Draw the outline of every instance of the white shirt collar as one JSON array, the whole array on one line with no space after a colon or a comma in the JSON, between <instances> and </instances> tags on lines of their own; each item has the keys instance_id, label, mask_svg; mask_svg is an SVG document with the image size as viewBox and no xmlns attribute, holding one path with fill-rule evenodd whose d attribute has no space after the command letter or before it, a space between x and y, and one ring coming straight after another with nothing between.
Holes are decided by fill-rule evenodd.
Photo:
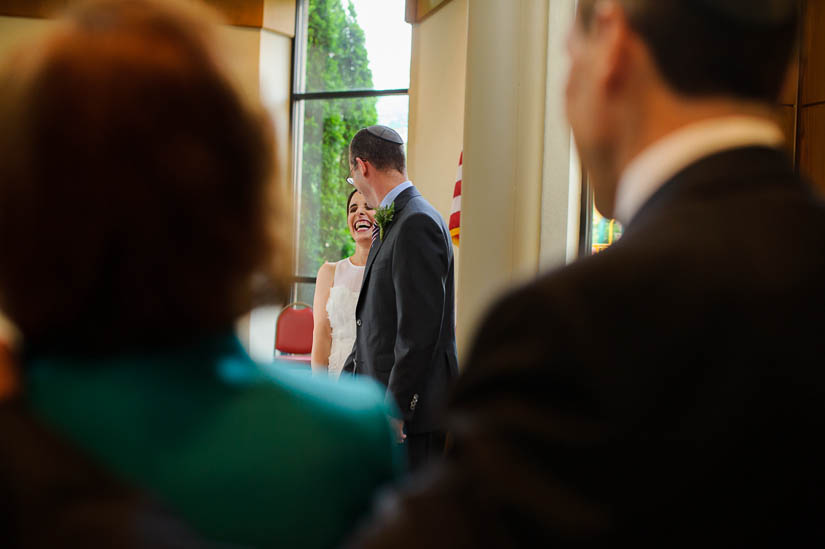
<instances>
[{"instance_id":1,"label":"white shirt collar","mask_svg":"<svg viewBox=\"0 0 825 549\"><path fill-rule=\"evenodd\" d=\"M663 185L680 171L704 157L725 150L755 145L780 148L784 142L783 133L776 124L766 119L748 116L731 116L712 119L691 124L677 130L658 140L638 154L626 167L619 181L616 192L615 217L620 223L627 225L646 201Z\"/></svg>"},{"instance_id":2,"label":"white shirt collar","mask_svg":"<svg viewBox=\"0 0 825 549\"><path fill-rule=\"evenodd\" d=\"M380 203L379 207L384 208L389 206L398 196L402 192L408 188L412 187L413 183L409 180L401 183L388 192Z\"/></svg>"}]
</instances>

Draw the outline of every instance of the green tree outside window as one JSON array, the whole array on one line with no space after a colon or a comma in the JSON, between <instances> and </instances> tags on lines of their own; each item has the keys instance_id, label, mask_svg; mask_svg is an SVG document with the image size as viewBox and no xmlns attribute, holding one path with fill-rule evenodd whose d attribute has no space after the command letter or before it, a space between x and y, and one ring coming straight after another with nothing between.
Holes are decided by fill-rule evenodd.
<instances>
[{"instance_id":1,"label":"green tree outside window","mask_svg":"<svg viewBox=\"0 0 825 549\"><path fill-rule=\"evenodd\" d=\"M298 268L299 274L313 275L324 261L337 261L352 254L355 248L346 223L345 200L352 187L345 181L349 174L348 149L349 140L359 129L377 123L376 97L363 98L325 99L306 100L304 112L301 176L301 237ZM340 0L309 0L308 7L307 52L306 67L306 89L331 91L370 89L374 86L366 49L364 33L358 22L354 7L350 1L345 9Z\"/></svg>"}]
</instances>

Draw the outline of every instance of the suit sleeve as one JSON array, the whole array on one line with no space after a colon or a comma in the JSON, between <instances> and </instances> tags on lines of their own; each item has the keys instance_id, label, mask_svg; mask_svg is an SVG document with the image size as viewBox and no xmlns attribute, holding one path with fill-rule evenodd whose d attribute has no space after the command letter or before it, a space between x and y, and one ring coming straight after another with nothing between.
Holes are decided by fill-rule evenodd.
<instances>
[{"instance_id":1,"label":"suit sleeve","mask_svg":"<svg viewBox=\"0 0 825 549\"><path fill-rule=\"evenodd\" d=\"M350 373L354 371L355 359L355 349L353 346L353 349L345 360L343 365L342 370L346 372L350 372Z\"/></svg>"},{"instance_id":2,"label":"suit sleeve","mask_svg":"<svg viewBox=\"0 0 825 549\"><path fill-rule=\"evenodd\" d=\"M445 312L446 287L449 268L449 245L440 225L427 214L416 213L406 220L395 243L393 254L392 276L395 290L397 331L394 349L394 363L388 384L388 400L391 395L405 421L411 420L414 412L413 397L426 398L422 392L429 371L433 367Z\"/></svg>"}]
</instances>

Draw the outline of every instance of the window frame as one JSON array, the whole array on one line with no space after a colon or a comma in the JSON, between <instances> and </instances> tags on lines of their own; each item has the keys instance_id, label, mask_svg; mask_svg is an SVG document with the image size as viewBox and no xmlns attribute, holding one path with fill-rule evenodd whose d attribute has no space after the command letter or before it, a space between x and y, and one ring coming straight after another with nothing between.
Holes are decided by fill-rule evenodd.
<instances>
[{"instance_id":1,"label":"window frame","mask_svg":"<svg viewBox=\"0 0 825 549\"><path fill-rule=\"evenodd\" d=\"M298 274L298 266L302 233L301 228L301 200L302 180L304 107L308 100L327 100L347 98L382 97L401 95L409 96L409 88L379 89L367 89L305 92L305 87L307 54L308 4L310 0L297 0L296 5L295 35L293 41L293 59L290 101L290 117L292 156L292 174L293 210L295 214L293 221L293 250L290 301L296 301L299 284L316 284L316 276L306 276Z\"/></svg>"}]
</instances>

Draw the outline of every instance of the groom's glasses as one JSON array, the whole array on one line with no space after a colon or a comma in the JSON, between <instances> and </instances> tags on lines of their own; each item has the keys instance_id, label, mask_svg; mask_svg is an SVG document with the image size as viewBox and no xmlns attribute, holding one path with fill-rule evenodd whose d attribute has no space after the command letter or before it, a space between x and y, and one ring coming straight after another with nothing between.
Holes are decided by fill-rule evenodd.
<instances>
[{"instance_id":1,"label":"groom's glasses","mask_svg":"<svg viewBox=\"0 0 825 549\"><path fill-rule=\"evenodd\" d=\"M345 179L349 184L354 186L354 181L353 177L349 177ZM352 176L352 171L357 167L357 163L352 166L351 167L351 174Z\"/></svg>"}]
</instances>

